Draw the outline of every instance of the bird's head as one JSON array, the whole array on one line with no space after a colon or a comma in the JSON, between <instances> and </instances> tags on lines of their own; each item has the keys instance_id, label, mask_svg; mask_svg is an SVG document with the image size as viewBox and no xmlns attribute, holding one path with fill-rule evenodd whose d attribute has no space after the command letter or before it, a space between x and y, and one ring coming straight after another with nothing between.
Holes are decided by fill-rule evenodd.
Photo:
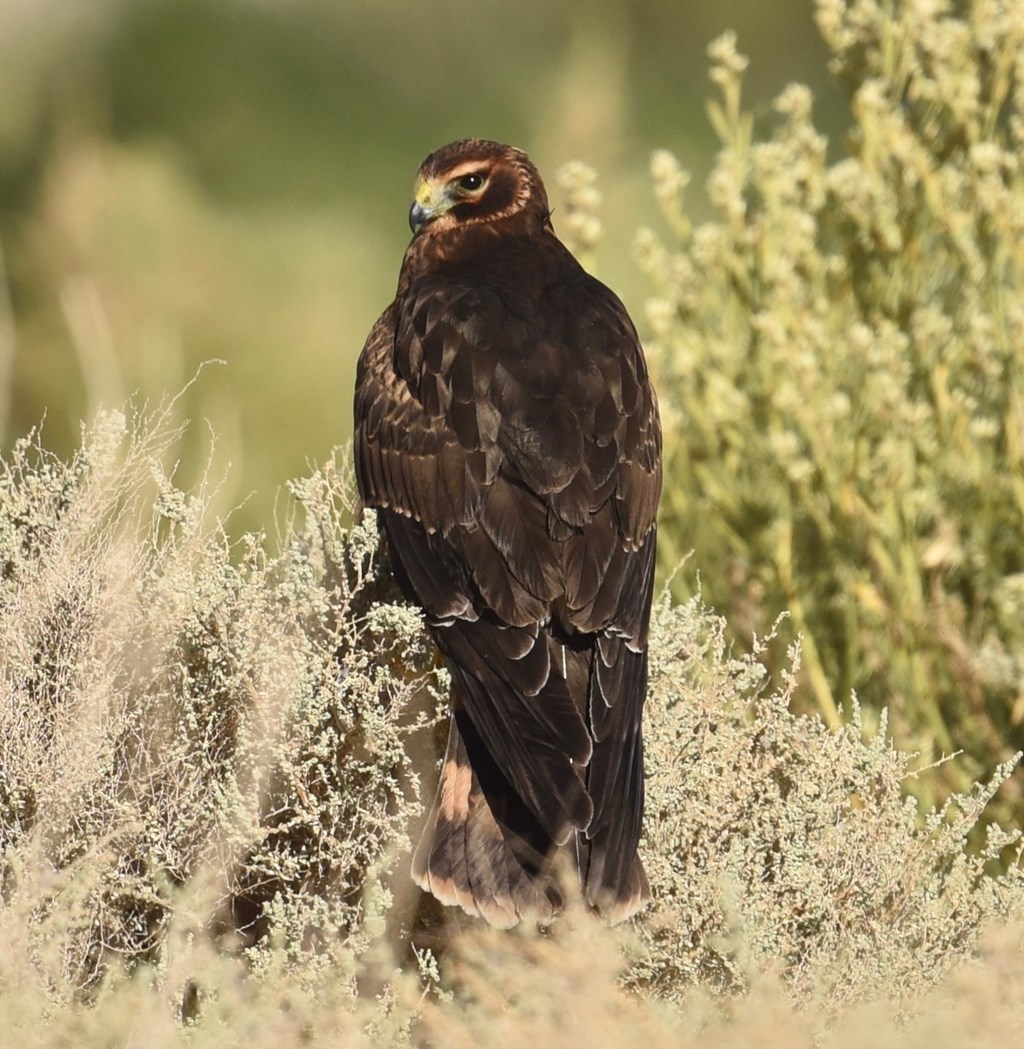
<instances>
[{"instance_id":1,"label":"bird's head","mask_svg":"<svg viewBox=\"0 0 1024 1049\"><path fill-rule=\"evenodd\" d=\"M520 214L536 218L540 226L546 224L550 214L546 193L538 171L524 152L513 147L482 139L468 139L449 144L430 154L421 165L415 182L413 202L408 216L414 235L427 235L455 229L459 227L494 222Z\"/></svg>"}]
</instances>

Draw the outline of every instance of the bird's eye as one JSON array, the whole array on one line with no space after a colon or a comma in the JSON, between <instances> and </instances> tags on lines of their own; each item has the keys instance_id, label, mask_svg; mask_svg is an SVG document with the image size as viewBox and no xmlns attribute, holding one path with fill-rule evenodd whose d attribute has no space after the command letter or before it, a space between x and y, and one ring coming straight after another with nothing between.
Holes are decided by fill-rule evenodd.
<instances>
[{"instance_id":1,"label":"bird's eye","mask_svg":"<svg viewBox=\"0 0 1024 1049\"><path fill-rule=\"evenodd\" d=\"M473 172L465 175L458 179L458 184L459 188L465 191L472 192L481 188L485 180L482 174Z\"/></svg>"}]
</instances>

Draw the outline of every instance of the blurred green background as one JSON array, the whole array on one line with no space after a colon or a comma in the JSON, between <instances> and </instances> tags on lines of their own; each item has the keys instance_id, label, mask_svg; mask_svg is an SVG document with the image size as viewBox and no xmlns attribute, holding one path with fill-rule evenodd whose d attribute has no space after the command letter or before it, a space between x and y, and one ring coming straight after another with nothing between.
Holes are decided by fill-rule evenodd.
<instances>
[{"instance_id":1,"label":"blurred green background","mask_svg":"<svg viewBox=\"0 0 1024 1049\"><path fill-rule=\"evenodd\" d=\"M846 124L845 104L829 77L809 0L693 0L458 2L320 0L0 0L0 432L5 448L45 417L43 443L63 455L77 444L80 421L129 397L153 404L180 391L204 361L216 359L175 406L192 423L182 448L181 479L187 483L212 453L222 511L244 504L232 517L232 530L268 528L280 486L350 436L354 365L365 335L392 295L408 233L405 216L413 174L424 154L448 140L471 135L507 140L528 149L547 179L558 217L557 168L571 158L599 169L606 234L595 260L598 274L619 291L642 329L645 283L630 254L636 227L659 221L646 174L652 148L670 147L695 175L695 210L716 144L706 120L707 43L730 27L751 59L746 98L757 114L790 79L810 83L816 95L816 123L835 141Z\"/></svg>"}]
</instances>

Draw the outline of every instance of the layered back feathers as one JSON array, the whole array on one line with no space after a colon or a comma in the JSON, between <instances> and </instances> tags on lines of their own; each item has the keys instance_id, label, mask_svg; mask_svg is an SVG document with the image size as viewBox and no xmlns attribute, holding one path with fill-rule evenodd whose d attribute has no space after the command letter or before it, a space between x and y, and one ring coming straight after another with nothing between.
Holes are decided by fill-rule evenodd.
<instances>
[{"instance_id":1,"label":"layered back feathers","mask_svg":"<svg viewBox=\"0 0 1024 1049\"><path fill-rule=\"evenodd\" d=\"M552 232L547 197L536 169L520 150L471 139L430 154L417 179L443 202L414 238L404 259L396 299L373 328L360 360L356 396L356 462L362 501L378 509L401 586L422 608L452 675L452 725L438 793L414 862L414 878L442 900L506 925L527 913L550 918L562 901L553 866L566 845L588 902L618 919L632 912L648 894L637 851L643 805L641 716L646 686L646 637L653 583L655 516L660 489L660 432L655 401L635 329L614 293L585 273Z\"/></svg>"}]
</instances>

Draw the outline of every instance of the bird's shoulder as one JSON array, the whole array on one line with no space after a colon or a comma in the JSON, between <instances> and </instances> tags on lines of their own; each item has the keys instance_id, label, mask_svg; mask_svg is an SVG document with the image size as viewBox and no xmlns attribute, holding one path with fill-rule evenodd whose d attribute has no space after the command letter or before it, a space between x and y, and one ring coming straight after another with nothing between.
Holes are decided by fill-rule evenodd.
<instances>
[{"instance_id":1,"label":"bird's shoulder","mask_svg":"<svg viewBox=\"0 0 1024 1049\"><path fill-rule=\"evenodd\" d=\"M599 507L615 495L627 541L636 542L649 530L660 484L658 412L636 331L619 297L593 276L589 276L554 237L504 238L474 259L471 251L404 279L395 300L372 329L360 360L357 382L357 454L399 459L410 470L423 470L429 457L466 458L467 500L455 517L468 521L499 472L522 493L531 493L550 509L553 529L582 526ZM387 503L422 516L419 506L402 498L401 484L390 482ZM366 484L379 493L382 484Z\"/></svg>"},{"instance_id":2,"label":"bird's shoulder","mask_svg":"<svg viewBox=\"0 0 1024 1049\"><path fill-rule=\"evenodd\" d=\"M625 368L624 382L630 386L648 382L638 334L621 300L604 284L586 272L553 234L493 238L474 250L468 247L436 264L411 267L393 305L395 369L417 394L425 381L428 407L434 404L433 376L463 381L473 358L475 396L487 396L496 367L542 397L559 385L580 407L603 395L603 378L618 387L620 376L611 374Z\"/></svg>"}]
</instances>

